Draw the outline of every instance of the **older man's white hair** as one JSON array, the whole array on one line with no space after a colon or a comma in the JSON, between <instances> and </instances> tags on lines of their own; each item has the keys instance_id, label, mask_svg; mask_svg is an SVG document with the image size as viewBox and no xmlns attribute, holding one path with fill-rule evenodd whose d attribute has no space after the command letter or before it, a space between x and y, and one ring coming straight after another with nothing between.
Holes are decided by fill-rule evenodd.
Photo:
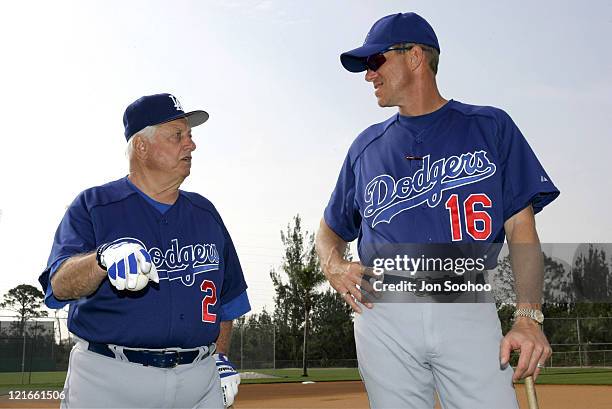
<instances>
[{"instance_id":1,"label":"older man's white hair","mask_svg":"<svg viewBox=\"0 0 612 409\"><path fill-rule=\"evenodd\" d=\"M148 126L131 136L128 142L126 150L126 156L131 160L134 149L134 142L135 136L139 135L144 138L152 140L155 135L157 129L157 125Z\"/></svg>"}]
</instances>

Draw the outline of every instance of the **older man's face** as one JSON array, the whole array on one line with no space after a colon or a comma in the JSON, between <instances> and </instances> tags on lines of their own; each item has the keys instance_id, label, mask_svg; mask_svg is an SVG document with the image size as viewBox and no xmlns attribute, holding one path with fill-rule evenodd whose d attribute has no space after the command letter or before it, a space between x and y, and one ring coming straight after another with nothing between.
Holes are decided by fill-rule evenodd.
<instances>
[{"instance_id":1,"label":"older man's face","mask_svg":"<svg viewBox=\"0 0 612 409\"><path fill-rule=\"evenodd\" d=\"M190 173L192 157L191 153L197 148L192 139L191 129L186 119L183 118L159 125L157 131L150 144L149 149L150 154L147 157L147 164L150 169L156 171L166 173L170 176L175 176L185 179Z\"/></svg>"}]
</instances>

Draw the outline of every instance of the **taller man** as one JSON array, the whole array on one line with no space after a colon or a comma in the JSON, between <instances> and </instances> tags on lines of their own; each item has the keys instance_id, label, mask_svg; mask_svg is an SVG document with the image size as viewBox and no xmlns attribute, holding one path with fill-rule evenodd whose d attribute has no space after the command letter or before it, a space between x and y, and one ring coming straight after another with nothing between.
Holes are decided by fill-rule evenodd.
<instances>
[{"instance_id":1,"label":"taller man","mask_svg":"<svg viewBox=\"0 0 612 409\"><path fill-rule=\"evenodd\" d=\"M473 409L518 408L512 382L512 369L507 365L511 349L522 350L514 379L536 374L552 351L540 328L541 317L539 296L524 297L511 331L503 338L494 303L436 304L436 297L406 296L408 303L368 303L357 286L362 282L363 266L370 266L378 248L417 243L461 243L496 242L523 243L539 248L534 216L559 194L518 128L504 111L491 107L469 105L441 97L436 82L440 48L436 34L428 22L414 12L385 16L373 25L362 46L341 55L341 63L349 72L365 72L365 80L372 84L380 107L398 107L399 112L384 122L370 126L356 138L349 150L317 235L317 248L326 277L357 313L355 331L359 367L373 408L433 408L436 389L444 408ZM513 266L517 277L541 295L542 254L537 251ZM347 243L357 239L361 264L342 259Z\"/></svg>"}]
</instances>

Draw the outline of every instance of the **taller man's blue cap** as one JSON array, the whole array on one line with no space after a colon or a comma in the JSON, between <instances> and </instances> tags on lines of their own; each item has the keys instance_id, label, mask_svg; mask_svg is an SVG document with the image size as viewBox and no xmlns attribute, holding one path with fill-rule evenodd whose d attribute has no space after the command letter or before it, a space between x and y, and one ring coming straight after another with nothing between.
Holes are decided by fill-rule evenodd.
<instances>
[{"instance_id":1,"label":"taller man's blue cap","mask_svg":"<svg viewBox=\"0 0 612 409\"><path fill-rule=\"evenodd\" d=\"M207 112L200 110L185 113L179 101L174 95L166 93L144 96L136 100L126 108L123 119L125 129L124 133L127 141L135 134L148 126L156 125L182 118L186 118L190 126L193 127L200 125L208 120L209 116Z\"/></svg>"},{"instance_id":2,"label":"taller man's blue cap","mask_svg":"<svg viewBox=\"0 0 612 409\"><path fill-rule=\"evenodd\" d=\"M366 37L363 46L357 48L353 50L343 53L340 57L342 65L350 72L359 72L367 70L365 62L367 57L378 53L395 44L402 43L414 43L426 45L434 48L440 51L437 37L431 25L423 18L417 14L413 12L390 15L382 18L373 25Z\"/></svg>"}]
</instances>

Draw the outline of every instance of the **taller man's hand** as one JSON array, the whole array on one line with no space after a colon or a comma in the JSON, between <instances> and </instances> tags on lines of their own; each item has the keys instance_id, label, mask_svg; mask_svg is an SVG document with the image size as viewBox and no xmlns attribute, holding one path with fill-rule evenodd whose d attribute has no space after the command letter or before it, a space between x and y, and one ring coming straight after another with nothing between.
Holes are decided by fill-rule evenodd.
<instances>
[{"instance_id":1,"label":"taller man's hand","mask_svg":"<svg viewBox=\"0 0 612 409\"><path fill-rule=\"evenodd\" d=\"M518 318L512 328L501 341L500 350L500 363L503 367L508 364L512 350L520 350L520 355L518 363L514 373L513 380L517 381L526 377L533 375L535 381L541 370L538 364L543 367L546 361L551 354L552 350L547 339L538 324L529 318Z\"/></svg>"},{"instance_id":2,"label":"taller man's hand","mask_svg":"<svg viewBox=\"0 0 612 409\"><path fill-rule=\"evenodd\" d=\"M342 260L334 263L331 263L324 268L324 273L331 286L342 295L343 299L348 303L355 312L359 313L363 312L357 303L357 301L369 308L373 308L373 304L365 299L362 289L369 293L373 293L373 289L370 284L364 276L373 276L369 269L365 267L358 262L351 262L346 260Z\"/></svg>"},{"instance_id":3,"label":"taller man's hand","mask_svg":"<svg viewBox=\"0 0 612 409\"><path fill-rule=\"evenodd\" d=\"M364 279L364 275L376 277L369 268L363 266L357 262L351 262L343 258L348 243L331 230L323 218L316 236L315 244L323 272L333 288L341 294L343 298L357 314L363 312L357 302L363 303L367 308L373 308L372 303L366 301L360 288L371 294L375 294L370 282Z\"/></svg>"}]
</instances>

